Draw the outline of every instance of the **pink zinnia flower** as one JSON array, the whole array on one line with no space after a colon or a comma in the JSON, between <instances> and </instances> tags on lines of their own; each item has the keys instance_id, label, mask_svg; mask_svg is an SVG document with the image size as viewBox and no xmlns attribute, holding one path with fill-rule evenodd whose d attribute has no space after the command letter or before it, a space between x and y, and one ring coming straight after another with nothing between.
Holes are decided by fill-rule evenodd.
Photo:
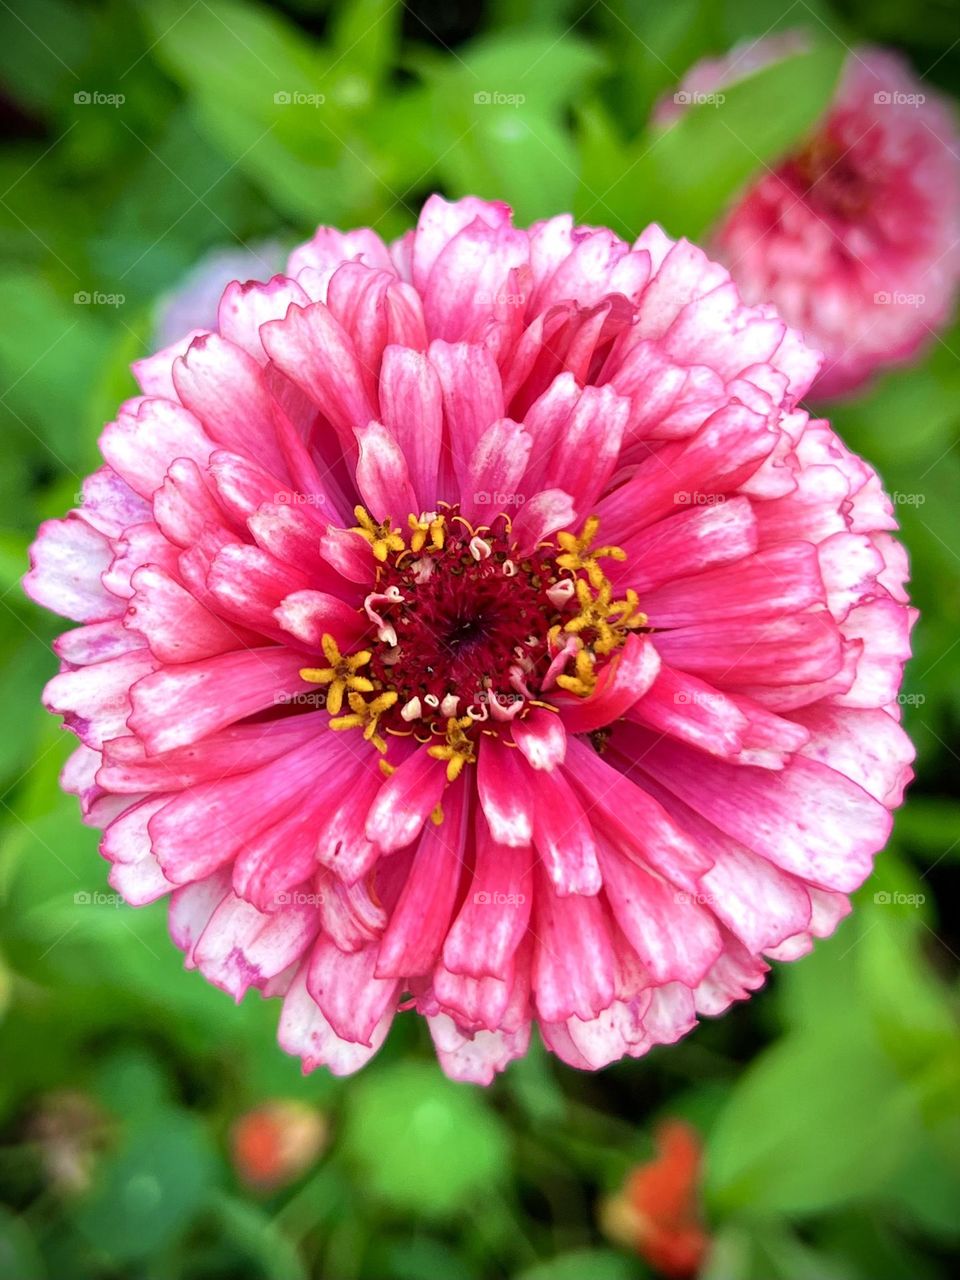
<instances>
[{"instance_id":1,"label":"pink zinnia flower","mask_svg":"<svg viewBox=\"0 0 960 1280\"><path fill-rule=\"evenodd\" d=\"M250 986L283 997L279 1042L311 1067L351 1073L377 1052L399 1007L425 1015L444 1069L455 1078L485 1082L526 1049L532 1021L566 1063L590 1069L674 1040L762 984L768 957L793 959L834 928L886 839L913 753L897 722L897 693L910 630L905 561L877 475L797 406L819 362L769 307L746 308L725 270L653 225L632 246L564 216L519 231L504 205L430 198L415 230L389 248L371 231L320 230L269 283L231 283L220 304L218 326L136 364L144 395L126 403L100 439L106 464L86 481L82 508L41 528L26 585L33 598L84 624L56 642L63 666L44 696L82 741L62 779L103 837L111 884L135 905L171 894L170 931L191 965L239 999Z\"/></svg>"},{"instance_id":2,"label":"pink zinnia flower","mask_svg":"<svg viewBox=\"0 0 960 1280\"><path fill-rule=\"evenodd\" d=\"M748 302L769 302L827 358L814 388L818 396L830 396L854 390L881 368L906 360L949 319L960 278L960 140L950 104L911 72L905 61L886 51L862 47L849 55L833 105L810 140L749 188L718 228L713 244ZM703 64L688 77L697 92L710 92L795 50L778 36L724 60Z\"/></svg>"}]
</instances>

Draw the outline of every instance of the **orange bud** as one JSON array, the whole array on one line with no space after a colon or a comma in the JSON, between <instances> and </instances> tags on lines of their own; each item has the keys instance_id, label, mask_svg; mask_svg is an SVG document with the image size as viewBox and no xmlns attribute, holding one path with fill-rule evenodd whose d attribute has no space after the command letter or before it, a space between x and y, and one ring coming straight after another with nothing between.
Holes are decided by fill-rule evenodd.
<instances>
[{"instance_id":1,"label":"orange bud","mask_svg":"<svg viewBox=\"0 0 960 1280\"><path fill-rule=\"evenodd\" d=\"M326 1146L328 1135L328 1125L325 1116L308 1105L296 1101L279 1099L265 1103L239 1117L232 1128L231 1145L234 1165L242 1181L263 1190L273 1190L293 1182L314 1163Z\"/></svg>"},{"instance_id":2,"label":"orange bud","mask_svg":"<svg viewBox=\"0 0 960 1280\"><path fill-rule=\"evenodd\" d=\"M686 1280L697 1273L710 1241L700 1219L697 1191L700 1173L702 1148L697 1133L684 1122L671 1118L655 1132L656 1155L653 1160L637 1167L631 1172L621 1190L602 1204L600 1214L601 1227L611 1240L635 1251L663 1275L675 1280Z\"/></svg>"}]
</instances>

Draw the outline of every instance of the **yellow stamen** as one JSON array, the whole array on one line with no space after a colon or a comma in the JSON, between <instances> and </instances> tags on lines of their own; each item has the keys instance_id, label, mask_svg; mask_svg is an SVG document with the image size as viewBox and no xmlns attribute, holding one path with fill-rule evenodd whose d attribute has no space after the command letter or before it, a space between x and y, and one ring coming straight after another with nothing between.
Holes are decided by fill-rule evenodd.
<instances>
[{"instance_id":1,"label":"yellow stamen","mask_svg":"<svg viewBox=\"0 0 960 1280\"><path fill-rule=\"evenodd\" d=\"M357 505L353 511L359 523L350 530L359 534L369 542L373 550L374 557L381 563L385 562L390 551L399 552L405 550L405 543L399 531L393 530L389 519L381 523L375 522L363 506Z\"/></svg>"},{"instance_id":2,"label":"yellow stamen","mask_svg":"<svg viewBox=\"0 0 960 1280\"><path fill-rule=\"evenodd\" d=\"M623 549L615 546L602 546L594 549L593 543L599 528L599 519L594 515L586 520L582 533L579 537L569 532L560 532L557 536L557 541L563 552L556 560L557 565L572 572L585 572L592 586L598 591L607 580L597 561L604 558L625 561L627 557Z\"/></svg>"},{"instance_id":3,"label":"yellow stamen","mask_svg":"<svg viewBox=\"0 0 960 1280\"><path fill-rule=\"evenodd\" d=\"M306 668L299 670L300 677L310 683L329 685L326 698L326 708L331 715L338 715L342 707L344 697L347 692L366 693L373 692L375 687L371 680L357 674L358 669L370 662L372 655L370 650L363 650L351 655L342 655L333 636L327 633L322 636L321 643L322 650L331 666L323 668Z\"/></svg>"},{"instance_id":4,"label":"yellow stamen","mask_svg":"<svg viewBox=\"0 0 960 1280\"><path fill-rule=\"evenodd\" d=\"M447 762L446 776L448 782L454 782L466 765L475 762L476 757L474 744L463 731L472 726L473 720L468 716L460 719L454 718L447 719L446 736L446 743L428 747L428 754L432 757Z\"/></svg>"},{"instance_id":5,"label":"yellow stamen","mask_svg":"<svg viewBox=\"0 0 960 1280\"><path fill-rule=\"evenodd\" d=\"M351 709L351 713L333 718L329 722L331 729L338 730L361 728L365 740L372 742L378 751L385 754L387 747L386 742L377 731L379 717L398 701L398 694L391 690L379 694L367 704L361 693L348 693L348 703Z\"/></svg>"},{"instance_id":6,"label":"yellow stamen","mask_svg":"<svg viewBox=\"0 0 960 1280\"><path fill-rule=\"evenodd\" d=\"M570 692L583 697L587 696L593 691L597 680L594 668L595 662L593 655L589 650L584 648L577 652L574 663L575 675L560 674L556 678L558 686Z\"/></svg>"},{"instance_id":7,"label":"yellow stamen","mask_svg":"<svg viewBox=\"0 0 960 1280\"><path fill-rule=\"evenodd\" d=\"M433 549L438 551L443 549L445 538L445 525L444 516L435 512L421 513L419 519L411 514L408 518L408 524L412 532L410 547L413 553L417 554L421 551L429 538Z\"/></svg>"}]
</instances>

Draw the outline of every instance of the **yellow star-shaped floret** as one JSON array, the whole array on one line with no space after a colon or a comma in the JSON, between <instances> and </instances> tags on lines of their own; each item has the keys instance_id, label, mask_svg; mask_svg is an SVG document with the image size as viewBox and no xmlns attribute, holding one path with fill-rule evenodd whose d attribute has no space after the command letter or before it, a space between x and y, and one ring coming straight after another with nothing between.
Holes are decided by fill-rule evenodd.
<instances>
[{"instance_id":1,"label":"yellow star-shaped floret","mask_svg":"<svg viewBox=\"0 0 960 1280\"><path fill-rule=\"evenodd\" d=\"M447 719L446 742L428 748L428 756L447 762L446 775L447 781L452 783L460 774L466 764L475 762L476 756L474 744L466 735L464 731L474 723L468 715L460 719L452 718Z\"/></svg>"},{"instance_id":2,"label":"yellow star-shaped floret","mask_svg":"<svg viewBox=\"0 0 960 1280\"><path fill-rule=\"evenodd\" d=\"M561 674L556 677L558 686L579 696L586 697L592 692L596 684L595 661L592 653L586 649L582 649L577 652L574 662L574 675Z\"/></svg>"},{"instance_id":3,"label":"yellow star-shaped floret","mask_svg":"<svg viewBox=\"0 0 960 1280\"><path fill-rule=\"evenodd\" d=\"M435 512L427 512L417 517L412 514L408 516L408 524L411 531L410 547L412 552L419 554L429 538L432 549L439 551L443 548L445 537L445 523L443 515L439 515Z\"/></svg>"},{"instance_id":4,"label":"yellow star-shaped floret","mask_svg":"<svg viewBox=\"0 0 960 1280\"><path fill-rule=\"evenodd\" d=\"M403 537L398 531L393 529L389 519L381 523L376 522L362 506L358 505L353 510L359 524L350 530L359 534L370 543L375 558L381 563L385 562L390 552L402 552L405 548Z\"/></svg>"},{"instance_id":5,"label":"yellow star-shaped floret","mask_svg":"<svg viewBox=\"0 0 960 1280\"><path fill-rule=\"evenodd\" d=\"M381 715L397 702L398 696L397 692L391 690L379 694L368 703L360 693L350 692L347 696L350 713L333 718L329 722L331 729L340 730L355 728L361 728L364 739L373 743L378 751L385 752L387 743L377 731L378 722Z\"/></svg>"},{"instance_id":6,"label":"yellow star-shaped floret","mask_svg":"<svg viewBox=\"0 0 960 1280\"><path fill-rule=\"evenodd\" d=\"M603 558L626 561L626 554L621 547L611 546L592 547L599 528L599 518L591 515L585 523L582 533L578 536L569 532L560 532L557 536L557 541L563 553L557 557L556 562L559 567L574 572L585 572L595 590L599 590L606 581L605 575L597 562Z\"/></svg>"},{"instance_id":7,"label":"yellow star-shaped floret","mask_svg":"<svg viewBox=\"0 0 960 1280\"><path fill-rule=\"evenodd\" d=\"M328 633L323 635L321 642L322 650L330 665L324 668L305 668L300 671L300 677L308 682L329 686L326 698L326 708L331 715L338 715L342 707L344 696L350 691L361 693L373 692L375 687L369 678L357 674L358 670L370 662L372 654L370 650L363 650L351 655L342 655L333 636Z\"/></svg>"}]
</instances>

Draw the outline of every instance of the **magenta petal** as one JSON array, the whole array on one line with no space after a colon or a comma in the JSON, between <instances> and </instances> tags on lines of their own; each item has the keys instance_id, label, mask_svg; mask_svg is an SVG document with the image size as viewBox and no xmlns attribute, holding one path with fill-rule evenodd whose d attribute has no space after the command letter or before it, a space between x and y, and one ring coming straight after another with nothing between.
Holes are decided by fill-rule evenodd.
<instances>
[{"instance_id":1,"label":"magenta petal","mask_svg":"<svg viewBox=\"0 0 960 1280\"><path fill-rule=\"evenodd\" d=\"M341 952L331 940L321 937L314 946L307 971L307 989L337 1035L348 1041L372 1047L373 1037L385 1014L396 1006L397 979L383 979L375 976L379 943L373 943L360 951L349 953Z\"/></svg>"},{"instance_id":2,"label":"magenta petal","mask_svg":"<svg viewBox=\"0 0 960 1280\"><path fill-rule=\"evenodd\" d=\"M506 978L508 963L525 935L532 905L532 881L531 858L528 850L518 850L497 844L482 821L478 826L473 877L463 904L448 934L443 951L443 964L453 973L478 978Z\"/></svg>"},{"instance_id":3,"label":"magenta petal","mask_svg":"<svg viewBox=\"0 0 960 1280\"><path fill-rule=\"evenodd\" d=\"M467 829L466 803L463 784L458 782L446 795L444 803L445 820L440 826L429 824L420 839L410 871L381 942L376 969L377 977L397 977L428 973L440 954L450 923L461 878Z\"/></svg>"},{"instance_id":4,"label":"magenta petal","mask_svg":"<svg viewBox=\"0 0 960 1280\"><path fill-rule=\"evenodd\" d=\"M588 733L611 723L623 716L649 689L660 669L660 658L652 642L645 636L631 635L620 653L606 666L598 679L597 686L587 698L559 700L564 728L568 733Z\"/></svg>"},{"instance_id":5,"label":"magenta petal","mask_svg":"<svg viewBox=\"0 0 960 1280\"><path fill-rule=\"evenodd\" d=\"M163 751L195 741L206 734L268 707L281 704L289 695L304 687L298 672L308 662L303 656L278 647L234 652L160 671L138 683L131 693L133 712L129 718L130 727L146 744L150 751Z\"/></svg>"},{"instance_id":6,"label":"magenta petal","mask_svg":"<svg viewBox=\"0 0 960 1280\"><path fill-rule=\"evenodd\" d=\"M536 709L523 721L515 721L512 726L513 740L529 764L538 771L551 771L564 762L567 746L567 736L562 717L556 714Z\"/></svg>"},{"instance_id":7,"label":"magenta petal","mask_svg":"<svg viewBox=\"0 0 960 1280\"><path fill-rule=\"evenodd\" d=\"M366 830L368 838L386 852L406 846L416 837L431 813L440 802L445 786L445 767L442 762L431 758L425 750L418 750L411 755L382 785L367 815Z\"/></svg>"},{"instance_id":8,"label":"magenta petal","mask_svg":"<svg viewBox=\"0 0 960 1280\"><path fill-rule=\"evenodd\" d=\"M477 766L477 786L480 803L494 840L499 843L513 847L523 848L531 843L533 834L533 792L532 781L517 752L508 748L498 738L491 738L483 743Z\"/></svg>"},{"instance_id":9,"label":"magenta petal","mask_svg":"<svg viewBox=\"0 0 960 1280\"><path fill-rule=\"evenodd\" d=\"M596 894L602 884L593 832L587 811L583 808L572 789L559 771L542 772L537 778L534 823L534 843L551 881L559 894Z\"/></svg>"}]
</instances>

